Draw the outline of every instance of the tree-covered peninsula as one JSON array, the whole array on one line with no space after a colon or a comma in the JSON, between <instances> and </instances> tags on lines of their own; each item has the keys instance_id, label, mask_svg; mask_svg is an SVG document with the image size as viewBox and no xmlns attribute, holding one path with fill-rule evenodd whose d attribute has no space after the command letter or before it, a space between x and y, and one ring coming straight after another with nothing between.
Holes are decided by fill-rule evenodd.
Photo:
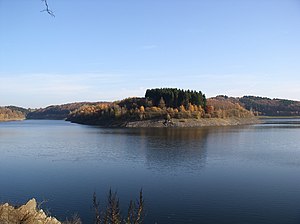
<instances>
[{"instance_id":1,"label":"tree-covered peninsula","mask_svg":"<svg viewBox=\"0 0 300 224\"><path fill-rule=\"evenodd\" d=\"M214 121L213 124L218 125L213 119L252 118L254 117L253 113L240 106L238 103L234 103L227 101L207 100L205 95L200 91L182 90L174 88L159 88L155 89L148 89L145 94L145 97L139 98L128 98L123 100L105 104L87 105L81 107L73 112L68 116L67 120L72 122L84 124L97 125L111 127L124 127L141 126L145 127L160 126L198 126L197 123L204 124L199 121L204 121Z\"/></svg>"}]
</instances>

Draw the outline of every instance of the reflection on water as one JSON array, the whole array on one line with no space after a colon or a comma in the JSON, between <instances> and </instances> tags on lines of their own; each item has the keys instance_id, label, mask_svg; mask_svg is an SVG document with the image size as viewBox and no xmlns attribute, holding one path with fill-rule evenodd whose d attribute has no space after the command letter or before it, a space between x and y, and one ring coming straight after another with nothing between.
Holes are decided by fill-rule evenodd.
<instances>
[{"instance_id":1,"label":"reflection on water","mask_svg":"<svg viewBox=\"0 0 300 224\"><path fill-rule=\"evenodd\" d=\"M0 201L24 202L33 196L39 200L48 199L46 206L55 215L62 219L78 212L86 223L92 223L91 196L95 189L102 200L110 187L118 190L124 209L130 198L136 197L139 190L143 186L147 208L146 223L289 223L300 223L300 210L299 206L300 196L300 134L299 119L295 120L268 120L267 124L248 126L200 128L122 129L105 129L68 123L61 121L31 121L0 123Z\"/></svg>"},{"instance_id":2,"label":"reflection on water","mask_svg":"<svg viewBox=\"0 0 300 224\"><path fill-rule=\"evenodd\" d=\"M160 128L158 129L147 128L121 129L101 129L93 127L89 127L98 132L98 136L103 136L106 140L112 137L114 138L113 143L118 145L118 154L123 153L123 159L131 161L139 162L141 158L139 157L143 157L143 161L146 161L147 168L160 171L159 172L174 172L178 169L187 169L187 170L200 168L205 165L206 143L208 133L209 135L209 130L204 128L202 129L175 129ZM101 153L104 151L97 151L97 153ZM114 151L114 149L110 149L110 150Z\"/></svg>"},{"instance_id":3,"label":"reflection on water","mask_svg":"<svg viewBox=\"0 0 300 224\"><path fill-rule=\"evenodd\" d=\"M145 152L146 156L147 166L151 169L157 170L161 172L168 171L172 171L174 172L179 169L189 171L194 170L198 170L205 165L206 151L206 144L207 136L209 132L207 129L186 129L182 130L178 129L139 129L135 131L143 140Z\"/></svg>"}]
</instances>

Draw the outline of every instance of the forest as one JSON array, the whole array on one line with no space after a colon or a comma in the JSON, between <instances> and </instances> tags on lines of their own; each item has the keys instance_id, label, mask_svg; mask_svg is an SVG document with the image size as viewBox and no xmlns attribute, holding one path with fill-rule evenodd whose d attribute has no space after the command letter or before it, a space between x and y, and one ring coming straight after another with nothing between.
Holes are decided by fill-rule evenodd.
<instances>
[{"instance_id":1,"label":"forest","mask_svg":"<svg viewBox=\"0 0 300 224\"><path fill-rule=\"evenodd\" d=\"M27 119L44 119L67 120L78 123L91 124L110 125L115 123L119 124L129 121L135 121L157 119L163 119L167 120L176 119L224 118L235 117L241 118L254 116L300 116L300 102L283 99L272 99L265 97L252 96L234 97L229 97L225 95L221 95L207 99L205 95L201 91L189 90L185 90L174 88L157 88L153 89L147 89L145 93L145 97L134 97L112 102L81 102L49 106L45 108L35 109L29 109L13 106L0 107L0 121Z\"/></svg>"},{"instance_id":2,"label":"forest","mask_svg":"<svg viewBox=\"0 0 300 224\"><path fill-rule=\"evenodd\" d=\"M12 106L8 106L6 107L0 107L0 121L20 120L22 120L26 118L27 111L26 109Z\"/></svg>"},{"instance_id":3,"label":"forest","mask_svg":"<svg viewBox=\"0 0 300 224\"><path fill-rule=\"evenodd\" d=\"M251 112L242 107L237 103L233 103L228 101L210 100L206 100L205 96L201 91L181 90L173 88L163 88L159 89L148 89L145 94L145 97L139 98L129 98L108 104L85 105L74 111L68 116L67 120L75 123L92 124L111 126L121 126L126 124L126 122L135 121L162 119L169 121L173 119L190 119L213 118L239 117L240 118L250 117L254 116Z\"/></svg>"},{"instance_id":4,"label":"forest","mask_svg":"<svg viewBox=\"0 0 300 224\"><path fill-rule=\"evenodd\" d=\"M247 96L243 96L245 97L239 98L239 103L247 109L252 111L258 115L267 116L299 116L300 114L300 103L299 101L295 101L284 99L272 99L265 97Z\"/></svg>"},{"instance_id":5,"label":"forest","mask_svg":"<svg viewBox=\"0 0 300 224\"><path fill-rule=\"evenodd\" d=\"M236 104L237 103L246 109L253 112L255 115L260 116L300 116L300 102L298 101L289 100L285 99L273 99L266 97L253 96L233 97L229 97L225 95L220 95L209 99L213 99L221 101L226 101L231 102Z\"/></svg>"},{"instance_id":6,"label":"forest","mask_svg":"<svg viewBox=\"0 0 300 224\"><path fill-rule=\"evenodd\" d=\"M152 100L153 106L159 106L161 102L163 104L162 99L164 102L166 107L173 108L177 108L181 106L182 105L186 107L187 108L190 104L203 107L204 109L206 106L206 98L204 94L200 91L181 90L176 88L158 88L154 89L147 89L146 91L145 98Z\"/></svg>"},{"instance_id":7,"label":"forest","mask_svg":"<svg viewBox=\"0 0 300 224\"><path fill-rule=\"evenodd\" d=\"M92 105L97 103L85 102L81 102L79 103L72 103L60 105L55 105L49 106L45 108L41 108L32 110L27 114L26 118L29 119L40 119L59 120L65 120L71 112L72 112L84 105Z\"/></svg>"}]
</instances>

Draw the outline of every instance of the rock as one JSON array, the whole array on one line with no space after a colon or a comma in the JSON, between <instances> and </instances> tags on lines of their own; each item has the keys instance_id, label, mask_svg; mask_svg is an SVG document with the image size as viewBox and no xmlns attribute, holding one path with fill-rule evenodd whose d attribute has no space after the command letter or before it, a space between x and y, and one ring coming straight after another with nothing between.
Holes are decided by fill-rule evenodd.
<instances>
[{"instance_id":1,"label":"rock","mask_svg":"<svg viewBox=\"0 0 300 224\"><path fill-rule=\"evenodd\" d=\"M43 211L44 210L37 210L37 204L35 199L31 199L24 205L18 208L15 208L7 203L0 205L0 224L53 224L62 224L56 218L52 217L48 217Z\"/></svg>"},{"instance_id":2,"label":"rock","mask_svg":"<svg viewBox=\"0 0 300 224\"><path fill-rule=\"evenodd\" d=\"M35 199L34 198L30 200L26 203L26 204L22 206L18 209L21 212L25 212L23 213L27 212L32 213L36 212L36 210L37 204Z\"/></svg>"}]
</instances>

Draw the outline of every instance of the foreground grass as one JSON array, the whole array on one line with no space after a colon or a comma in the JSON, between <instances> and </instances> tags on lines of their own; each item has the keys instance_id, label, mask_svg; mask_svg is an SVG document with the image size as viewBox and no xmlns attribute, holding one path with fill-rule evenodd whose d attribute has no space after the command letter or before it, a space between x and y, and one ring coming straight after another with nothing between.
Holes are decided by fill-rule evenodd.
<instances>
[{"instance_id":1,"label":"foreground grass","mask_svg":"<svg viewBox=\"0 0 300 224\"><path fill-rule=\"evenodd\" d=\"M144 211L144 202L142 189L139 194L139 198L136 202L132 200L130 201L126 217L121 215L119 199L116 192L112 192L110 188L108 195L106 205L103 210L100 207L100 203L97 197L95 192L93 195L93 207L95 216L94 219L94 224L139 224L143 223ZM62 223L64 224L82 224L81 220L78 216L74 216L71 220L68 220Z\"/></svg>"},{"instance_id":2,"label":"foreground grass","mask_svg":"<svg viewBox=\"0 0 300 224\"><path fill-rule=\"evenodd\" d=\"M139 199L135 201L131 200L127 211L126 215L121 215L126 213L121 213L119 199L116 192L114 192L110 189L108 194L106 203L101 207L95 192L93 195L93 200L94 220L94 224L139 224L143 223L144 211L144 202L142 189L139 194ZM40 209L40 205L38 205L35 199L30 199L25 205L19 206L12 206L7 203L0 206L0 224L37 224L35 223L44 224L82 224L80 217L76 215L69 219L64 222L60 222L54 217L52 217L47 213Z\"/></svg>"},{"instance_id":3,"label":"foreground grass","mask_svg":"<svg viewBox=\"0 0 300 224\"><path fill-rule=\"evenodd\" d=\"M143 193L141 189L139 196L139 199L135 201L131 200L128 207L127 214L121 213L120 206L120 202L116 192L112 192L112 190L109 190L106 203L100 206L100 203L97 198L96 193L93 194L94 223L95 224L139 224L143 223L144 211L144 204ZM71 218L63 222L58 221L55 217L51 217L48 212L44 212L37 203L35 199L33 198L24 205L20 206L12 206L7 203L2 205L0 203L0 224L34 224L38 223L43 224L82 224L80 217L76 215Z\"/></svg>"},{"instance_id":4,"label":"foreground grass","mask_svg":"<svg viewBox=\"0 0 300 224\"><path fill-rule=\"evenodd\" d=\"M142 189L139 194L139 199L135 202L131 200L128 209L127 214L126 216L122 216L120 211L119 200L115 191L114 194L110 188L109 192L106 206L104 210L100 210L100 202L97 200L96 193L94 193L93 198L93 206L95 214L95 224L139 224L143 223L144 209L144 202Z\"/></svg>"}]
</instances>

